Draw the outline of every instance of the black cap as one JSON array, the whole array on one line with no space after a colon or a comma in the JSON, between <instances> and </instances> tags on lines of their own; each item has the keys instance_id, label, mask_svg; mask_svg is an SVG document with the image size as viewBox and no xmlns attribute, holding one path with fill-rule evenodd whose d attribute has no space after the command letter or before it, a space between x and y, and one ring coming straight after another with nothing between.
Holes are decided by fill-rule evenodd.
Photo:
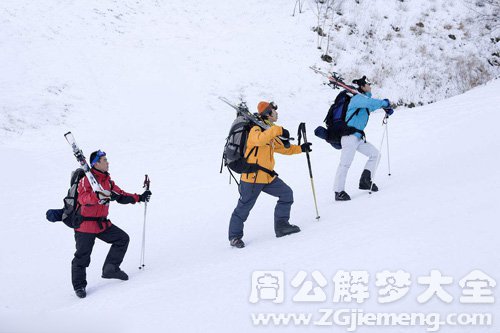
<instances>
[{"instance_id":1,"label":"black cap","mask_svg":"<svg viewBox=\"0 0 500 333\"><path fill-rule=\"evenodd\" d=\"M363 78L353 80L352 83L358 85L358 87L361 87L367 84L371 85L371 83L366 77L366 76L361 77Z\"/></svg>"}]
</instances>

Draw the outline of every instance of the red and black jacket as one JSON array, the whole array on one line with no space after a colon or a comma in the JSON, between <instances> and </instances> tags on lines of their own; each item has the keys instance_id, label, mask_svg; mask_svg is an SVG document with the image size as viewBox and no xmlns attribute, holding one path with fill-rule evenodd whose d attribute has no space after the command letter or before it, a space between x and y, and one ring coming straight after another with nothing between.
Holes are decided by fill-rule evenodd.
<instances>
[{"instance_id":1,"label":"red and black jacket","mask_svg":"<svg viewBox=\"0 0 500 333\"><path fill-rule=\"evenodd\" d=\"M109 204L99 204L99 200L96 194L92 189L87 177L83 177L78 186L78 201L82 207L80 213L82 216L83 220L79 228L74 229L79 232L99 234L111 226L111 222L107 218L109 210ZM118 203L125 204L129 203L134 204L139 201L139 194L131 194L124 191L112 181L108 172L102 172L92 167L91 171L97 181L104 190L112 191L115 198ZM86 217L91 218L86 220Z\"/></svg>"}]
</instances>

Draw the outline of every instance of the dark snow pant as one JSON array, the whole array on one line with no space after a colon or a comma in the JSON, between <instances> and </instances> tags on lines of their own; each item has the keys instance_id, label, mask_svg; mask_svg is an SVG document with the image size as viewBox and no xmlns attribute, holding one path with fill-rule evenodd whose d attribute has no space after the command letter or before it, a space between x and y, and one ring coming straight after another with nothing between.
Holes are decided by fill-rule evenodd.
<instances>
[{"instance_id":1,"label":"dark snow pant","mask_svg":"<svg viewBox=\"0 0 500 333\"><path fill-rule=\"evenodd\" d=\"M113 225L101 233L97 234L79 232L75 231L76 250L72 264L72 283L75 290L79 288L86 287L87 283L86 278L86 269L89 265L91 260L91 254L96 238L112 245L105 260L103 268L107 264L112 264L119 267L122 262L128 247L129 241L129 235L115 225Z\"/></svg>"},{"instance_id":2,"label":"dark snow pant","mask_svg":"<svg viewBox=\"0 0 500 333\"><path fill-rule=\"evenodd\" d=\"M283 223L288 223L290 216L290 212L293 201L293 192L291 188L280 179L277 177L269 184L248 183L241 181L239 187L240 197L237 206L234 210L231 217L229 227L229 240L243 237L243 233L244 223L247 219L252 208L261 192L263 192L275 197L279 197L276 207L275 206L274 218L275 225Z\"/></svg>"}]
</instances>

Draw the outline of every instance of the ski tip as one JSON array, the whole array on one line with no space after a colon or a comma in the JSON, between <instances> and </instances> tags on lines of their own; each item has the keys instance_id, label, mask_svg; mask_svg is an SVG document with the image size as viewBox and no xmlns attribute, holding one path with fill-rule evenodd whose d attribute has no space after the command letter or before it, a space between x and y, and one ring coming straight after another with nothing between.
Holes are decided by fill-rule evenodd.
<instances>
[{"instance_id":1,"label":"ski tip","mask_svg":"<svg viewBox=\"0 0 500 333\"><path fill-rule=\"evenodd\" d=\"M63 135L65 136L66 138L66 136L71 134L71 131L69 131Z\"/></svg>"}]
</instances>

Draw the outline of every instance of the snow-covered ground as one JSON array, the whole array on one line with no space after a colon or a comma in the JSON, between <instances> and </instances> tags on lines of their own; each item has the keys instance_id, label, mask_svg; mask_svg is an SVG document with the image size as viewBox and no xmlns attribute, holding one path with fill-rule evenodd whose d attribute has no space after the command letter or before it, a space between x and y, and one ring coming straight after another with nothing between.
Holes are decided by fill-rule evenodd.
<instances>
[{"instance_id":1,"label":"snow-covered ground","mask_svg":"<svg viewBox=\"0 0 500 333\"><path fill-rule=\"evenodd\" d=\"M307 68L317 60L314 35L308 29L314 19L312 13L291 17L293 1L218 1L186 3L180 1L143 3L116 1L104 3L96 0L83 3L6 1L0 11L2 41L0 91L2 102L0 141L2 198L0 205L3 218L0 246L0 332L144 332L315 331L345 328L314 326L259 327L252 324L251 313L316 313L322 308L355 308L366 312L491 313L498 317L499 305L460 304L460 280L476 268L500 282L498 230L500 175L497 169L500 144L496 137L500 84L497 80L455 97L415 109L398 109L389 122L391 177L387 176L386 144L376 181L381 191L371 195L356 189L365 158L357 156L349 174L347 189L354 200L344 203L333 202L332 183L340 153L312 135L315 126L320 125L335 93ZM306 121L313 150L311 156L321 221L316 220L305 156L277 156L277 172L295 191L291 222L300 226L303 232L276 240L273 230L274 199L262 194L245 227L245 250L230 249L227 239L228 220L238 198L237 186L228 184L228 173L218 174L223 145L235 112L216 98L221 95L236 101L242 96L253 109L261 99L275 100L279 106L279 123L294 133L300 121ZM70 173L77 165L62 134L71 129L86 154L98 149L107 151L113 179L125 190L140 192L145 172L151 177L153 197L148 209L146 270L138 271L144 206L112 206L110 218L130 235L132 240L122 268L131 276L128 282L102 280L99 273L109 246L97 241L88 272L88 297L77 300L70 283L70 264L74 250L73 232L63 225L45 222L45 209L59 207L68 186ZM368 271L370 298L363 303L334 303L334 275L340 271ZM253 272L267 270L284 272L284 299L282 304L250 303ZM376 272L403 270L411 274L412 288L404 298L388 305L377 302ZM326 301L311 303L292 301L299 289L290 284L301 270L311 273L317 269L326 279ZM448 305L436 297L422 305L416 300L427 288L416 280L427 275L434 269L454 278L453 284L444 287L455 299ZM378 146L383 136L382 113L374 113L367 129L368 140ZM442 327L440 332L495 332L499 327L496 321L489 327ZM423 332L425 327L363 328L357 332ZM374 85L374 96L396 98L387 89L384 94Z\"/></svg>"},{"instance_id":2,"label":"snow-covered ground","mask_svg":"<svg viewBox=\"0 0 500 333\"><path fill-rule=\"evenodd\" d=\"M498 36L500 32L483 15L491 12L493 6L485 5L485 1L460 0L456 1L445 0L415 1L358 0L354 1L330 0L321 5L314 4L315 1L303 1L306 14L321 12L319 23L330 39L330 44L325 37L320 41L321 49L316 53L332 56L332 69L340 71L348 77L358 77L365 74L381 87L384 94L392 94L393 100L405 105L419 105L424 104L462 93L499 75L500 47ZM498 17L498 1L496 7ZM331 9L327 10L329 3Z\"/></svg>"}]
</instances>

